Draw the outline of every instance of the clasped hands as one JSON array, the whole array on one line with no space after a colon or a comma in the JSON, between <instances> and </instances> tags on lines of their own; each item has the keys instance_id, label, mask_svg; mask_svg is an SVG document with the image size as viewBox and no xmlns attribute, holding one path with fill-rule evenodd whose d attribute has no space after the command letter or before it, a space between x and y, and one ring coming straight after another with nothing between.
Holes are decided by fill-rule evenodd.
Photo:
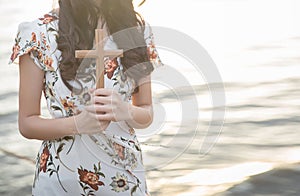
<instances>
[{"instance_id":1,"label":"clasped hands","mask_svg":"<svg viewBox=\"0 0 300 196\"><path fill-rule=\"evenodd\" d=\"M74 119L76 127L76 132L80 134L89 134L98 133L104 131L109 125L111 121L115 122L119 121L128 120L132 118L131 111L131 103L123 101L122 97L119 93L112 89L99 88L90 90L91 98L91 104L85 106L81 113L76 115Z\"/></svg>"}]
</instances>

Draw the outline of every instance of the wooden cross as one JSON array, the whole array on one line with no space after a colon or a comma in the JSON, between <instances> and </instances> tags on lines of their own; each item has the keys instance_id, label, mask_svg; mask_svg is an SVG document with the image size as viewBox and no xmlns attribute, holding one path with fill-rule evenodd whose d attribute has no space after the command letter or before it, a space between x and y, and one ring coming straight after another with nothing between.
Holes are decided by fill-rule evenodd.
<instances>
[{"instance_id":1,"label":"wooden cross","mask_svg":"<svg viewBox=\"0 0 300 196\"><path fill-rule=\"evenodd\" d=\"M95 58L96 60L96 77L97 81L96 88L104 88L104 57L110 57L114 58L119 56L122 57L123 55L123 50L104 50L104 31L101 29L96 29L95 32L95 50L76 50L75 53L75 58Z\"/></svg>"}]
</instances>

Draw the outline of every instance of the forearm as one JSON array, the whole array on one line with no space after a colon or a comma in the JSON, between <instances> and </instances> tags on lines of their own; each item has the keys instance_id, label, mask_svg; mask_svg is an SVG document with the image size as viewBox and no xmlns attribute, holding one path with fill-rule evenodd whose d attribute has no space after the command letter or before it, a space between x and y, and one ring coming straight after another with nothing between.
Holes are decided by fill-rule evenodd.
<instances>
[{"instance_id":1,"label":"forearm","mask_svg":"<svg viewBox=\"0 0 300 196\"><path fill-rule=\"evenodd\" d=\"M73 135L76 134L76 127L74 119L74 116L62 118L52 119L47 119L39 115L31 115L33 116L24 117L20 117L19 115L19 129L21 134L25 137L29 139L46 140L51 140L61 138L69 135Z\"/></svg>"},{"instance_id":2,"label":"forearm","mask_svg":"<svg viewBox=\"0 0 300 196\"><path fill-rule=\"evenodd\" d=\"M146 127L150 126L153 120L153 110L151 105L137 106L130 104L129 109L129 117L126 121L131 127L139 129L148 128Z\"/></svg>"}]
</instances>

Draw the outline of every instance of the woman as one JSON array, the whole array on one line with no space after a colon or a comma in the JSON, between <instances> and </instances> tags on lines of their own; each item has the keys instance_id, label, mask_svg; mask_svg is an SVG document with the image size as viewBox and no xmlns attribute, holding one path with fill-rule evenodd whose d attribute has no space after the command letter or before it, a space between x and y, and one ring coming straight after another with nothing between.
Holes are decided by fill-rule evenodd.
<instances>
[{"instance_id":1,"label":"woman","mask_svg":"<svg viewBox=\"0 0 300 196\"><path fill-rule=\"evenodd\" d=\"M134 128L145 128L151 124L153 118L151 93L150 74L155 67L162 65L154 45L151 29L135 11L131 0L59 0L59 9L51 11L35 21L20 24L11 57L10 64L19 57L20 80L19 97L19 129L21 134L28 139L37 139L43 141L36 160L36 169L32 192L33 195L139 195L149 195L147 188L140 146L135 134ZM105 64L105 88L95 89L96 80L95 75L95 61L75 59L75 50L91 49L95 46L94 39L94 28L102 28L106 30L105 49L124 49L124 56L120 58L104 58ZM48 119L41 116L40 109L40 102L42 91L47 102L48 109L52 117Z\"/></svg>"}]
</instances>

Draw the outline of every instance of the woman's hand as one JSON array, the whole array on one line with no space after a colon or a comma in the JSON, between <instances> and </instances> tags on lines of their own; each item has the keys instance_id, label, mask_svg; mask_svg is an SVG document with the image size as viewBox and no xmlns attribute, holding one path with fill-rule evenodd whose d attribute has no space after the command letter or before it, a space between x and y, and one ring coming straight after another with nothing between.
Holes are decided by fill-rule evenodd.
<instances>
[{"instance_id":1,"label":"woman's hand","mask_svg":"<svg viewBox=\"0 0 300 196\"><path fill-rule=\"evenodd\" d=\"M74 116L75 126L76 131L75 134L77 133L80 134L90 134L99 133L105 130L109 126L110 122L111 121L104 120L106 121L98 120L95 114L93 113L88 112L87 110L83 109L81 113Z\"/></svg>"},{"instance_id":2,"label":"woman's hand","mask_svg":"<svg viewBox=\"0 0 300 196\"><path fill-rule=\"evenodd\" d=\"M91 92L92 93L91 104L85 107L86 110L91 113L95 115L96 119L99 121L112 121L116 122L119 121L128 120L132 118L131 111L131 104L127 102L124 101L119 93L112 89L109 89L99 88L97 89L92 89Z\"/></svg>"}]
</instances>

